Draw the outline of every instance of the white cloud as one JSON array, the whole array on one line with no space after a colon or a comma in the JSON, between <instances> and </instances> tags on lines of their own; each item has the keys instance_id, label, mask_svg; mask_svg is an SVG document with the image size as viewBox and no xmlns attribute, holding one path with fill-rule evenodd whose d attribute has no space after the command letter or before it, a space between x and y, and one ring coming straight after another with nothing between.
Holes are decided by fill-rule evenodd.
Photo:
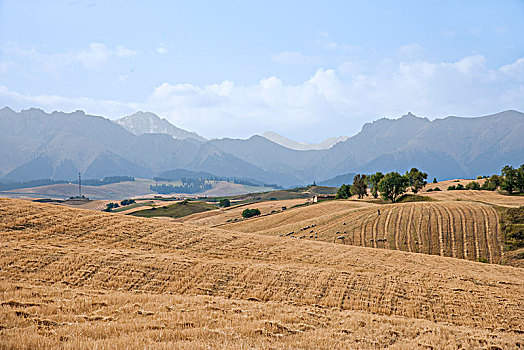
<instances>
[{"instance_id":1,"label":"white cloud","mask_svg":"<svg viewBox=\"0 0 524 350\"><path fill-rule=\"evenodd\" d=\"M157 53L162 54L166 54L168 52L167 45L163 43L158 43L156 50Z\"/></svg>"},{"instance_id":2,"label":"white cloud","mask_svg":"<svg viewBox=\"0 0 524 350\"><path fill-rule=\"evenodd\" d=\"M350 135L356 133L365 122L384 116L396 117L410 111L418 115L432 118L450 115L477 116L509 109L524 110L524 85L522 81L524 58L496 69L486 68L486 60L481 54L462 58L455 62L387 62L372 74L367 74L351 63L343 64L337 69L318 69L310 79L298 84L286 84L277 77L267 77L252 85L242 86L229 81L203 86L164 83L158 86L143 101L125 102L84 98L69 98L58 96L26 96L12 91L4 87L0 89L0 105L9 105L15 108L43 107L47 110L61 110L72 111L83 108L87 112L115 118L139 110L149 110L167 118L176 125L190 130L194 130L208 137L244 137L267 130L275 130L296 139L316 141L334 135ZM351 67L351 74L343 72Z\"/></svg>"}]
</instances>

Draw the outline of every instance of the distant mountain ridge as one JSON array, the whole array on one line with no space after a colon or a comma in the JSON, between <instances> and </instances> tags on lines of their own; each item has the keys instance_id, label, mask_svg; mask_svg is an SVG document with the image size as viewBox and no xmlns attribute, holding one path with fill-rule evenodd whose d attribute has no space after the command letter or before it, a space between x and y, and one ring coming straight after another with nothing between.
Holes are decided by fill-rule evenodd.
<instances>
[{"instance_id":1,"label":"distant mountain ridge","mask_svg":"<svg viewBox=\"0 0 524 350\"><path fill-rule=\"evenodd\" d=\"M0 110L0 172L5 180L21 181L46 178L74 180L80 170L88 179L119 175L151 178L164 172L176 169L214 174L218 176L254 179L266 183L275 183L283 186L304 185L329 179L333 183L347 180L350 173L370 173L376 171L405 171L412 167L416 167L441 180L460 177L467 178L498 173L504 164L521 165L524 161L524 114L516 111L507 111L488 116L473 118L450 117L432 120L417 117L410 113L397 119L382 118L364 125L359 133L326 149L316 150L296 150L285 147L264 137L255 135L248 139L232 139L202 140L185 131L177 137L171 127L161 124L151 124L164 120L153 114L143 113L126 120L149 118L150 122L132 124L135 132L130 132L122 125L103 117L87 115L81 111L70 113L55 112L49 113L34 108L17 112L6 107Z\"/></svg>"},{"instance_id":2,"label":"distant mountain ridge","mask_svg":"<svg viewBox=\"0 0 524 350\"><path fill-rule=\"evenodd\" d=\"M274 132L270 131L262 134L261 136L267 139L285 147L295 150L319 150L328 149L332 147L336 144L340 142L346 141L349 137L345 136L335 137L331 137L317 144L300 142L289 139Z\"/></svg>"},{"instance_id":3,"label":"distant mountain ridge","mask_svg":"<svg viewBox=\"0 0 524 350\"><path fill-rule=\"evenodd\" d=\"M116 123L124 127L128 131L136 135L140 135L150 133L156 133L172 135L174 137L178 139L185 139L189 138L201 141L206 141L206 139L194 132L189 132L173 125L164 118L161 118L155 114L150 112L145 112L139 111L137 113L115 120Z\"/></svg>"}]
</instances>

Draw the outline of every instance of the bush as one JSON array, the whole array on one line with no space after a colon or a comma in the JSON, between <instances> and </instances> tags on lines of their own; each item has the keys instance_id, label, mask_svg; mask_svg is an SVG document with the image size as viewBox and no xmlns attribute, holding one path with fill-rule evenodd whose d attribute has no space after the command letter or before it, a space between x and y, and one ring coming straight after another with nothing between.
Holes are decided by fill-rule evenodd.
<instances>
[{"instance_id":1,"label":"bush","mask_svg":"<svg viewBox=\"0 0 524 350\"><path fill-rule=\"evenodd\" d=\"M430 188L431 189L429 189L425 192L433 192L434 190Z\"/></svg>"},{"instance_id":2,"label":"bush","mask_svg":"<svg viewBox=\"0 0 524 350\"><path fill-rule=\"evenodd\" d=\"M465 188L462 184L458 184L456 187L456 190L464 190Z\"/></svg>"},{"instance_id":3,"label":"bush","mask_svg":"<svg viewBox=\"0 0 524 350\"><path fill-rule=\"evenodd\" d=\"M448 191L455 190L456 190L456 186L452 185L447 188Z\"/></svg>"},{"instance_id":4,"label":"bush","mask_svg":"<svg viewBox=\"0 0 524 350\"><path fill-rule=\"evenodd\" d=\"M442 191L439 187L435 187L434 191Z\"/></svg>"},{"instance_id":5,"label":"bush","mask_svg":"<svg viewBox=\"0 0 524 350\"><path fill-rule=\"evenodd\" d=\"M120 204L122 206L130 205L135 203L135 200L131 199L125 199L121 201Z\"/></svg>"},{"instance_id":6,"label":"bush","mask_svg":"<svg viewBox=\"0 0 524 350\"><path fill-rule=\"evenodd\" d=\"M220 199L219 204L220 207L230 207L231 205L230 200L226 198L222 199Z\"/></svg>"},{"instance_id":7,"label":"bush","mask_svg":"<svg viewBox=\"0 0 524 350\"><path fill-rule=\"evenodd\" d=\"M479 183L475 181L471 181L471 182L467 184L465 188L468 190L480 190L481 188L480 184Z\"/></svg>"},{"instance_id":8,"label":"bush","mask_svg":"<svg viewBox=\"0 0 524 350\"><path fill-rule=\"evenodd\" d=\"M246 218L250 218L251 217L260 215L261 213L259 209L255 208L256 209L245 209L242 213L242 217Z\"/></svg>"}]
</instances>

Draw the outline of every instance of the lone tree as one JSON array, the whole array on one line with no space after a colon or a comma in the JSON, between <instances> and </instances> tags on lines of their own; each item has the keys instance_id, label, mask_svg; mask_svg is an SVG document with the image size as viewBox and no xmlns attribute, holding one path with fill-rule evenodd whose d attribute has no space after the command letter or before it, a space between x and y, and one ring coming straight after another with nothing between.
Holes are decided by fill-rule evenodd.
<instances>
[{"instance_id":1,"label":"lone tree","mask_svg":"<svg viewBox=\"0 0 524 350\"><path fill-rule=\"evenodd\" d=\"M409 179L405 176L400 175L398 172L390 172L385 175L383 179L379 182L378 187L379 190L384 199L389 200L395 202L400 195L404 193L409 185Z\"/></svg>"},{"instance_id":2,"label":"lone tree","mask_svg":"<svg viewBox=\"0 0 524 350\"><path fill-rule=\"evenodd\" d=\"M354 178L350 190L352 195L357 195L359 199L363 198L368 195L367 190L367 186L366 175L364 174L356 174Z\"/></svg>"},{"instance_id":3,"label":"lone tree","mask_svg":"<svg viewBox=\"0 0 524 350\"><path fill-rule=\"evenodd\" d=\"M438 183L437 178L436 180L436 176L433 180L433 183Z\"/></svg>"},{"instance_id":4,"label":"lone tree","mask_svg":"<svg viewBox=\"0 0 524 350\"><path fill-rule=\"evenodd\" d=\"M408 178L411 189L415 195L420 190L428 183L424 180L426 180L428 175L427 174L420 171L416 168L412 168L409 172L406 172L406 177Z\"/></svg>"},{"instance_id":5,"label":"lone tree","mask_svg":"<svg viewBox=\"0 0 524 350\"><path fill-rule=\"evenodd\" d=\"M507 191L511 195L516 188L517 186L517 170L512 167L512 166L507 165L505 166L504 166L501 173L502 173L503 178L501 184L501 189Z\"/></svg>"},{"instance_id":6,"label":"lone tree","mask_svg":"<svg viewBox=\"0 0 524 350\"><path fill-rule=\"evenodd\" d=\"M371 188L371 193L374 198L378 198L378 185L384 176L381 172L377 172L373 174L366 177L366 180L368 184Z\"/></svg>"},{"instance_id":7,"label":"lone tree","mask_svg":"<svg viewBox=\"0 0 524 350\"><path fill-rule=\"evenodd\" d=\"M351 195L350 187L349 185L343 184L337 191L336 195L336 199L346 199L350 198L352 194Z\"/></svg>"},{"instance_id":8,"label":"lone tree","mask_svg":"<svg viewBox=\"0 0 524 350\"><path fill-rule=\"evenodd\" d=\"M230 200L226 198L222 198L224 199L220 199L219 204L220 207L230 207L231 205Z\"/></svg>"}]
</instances>

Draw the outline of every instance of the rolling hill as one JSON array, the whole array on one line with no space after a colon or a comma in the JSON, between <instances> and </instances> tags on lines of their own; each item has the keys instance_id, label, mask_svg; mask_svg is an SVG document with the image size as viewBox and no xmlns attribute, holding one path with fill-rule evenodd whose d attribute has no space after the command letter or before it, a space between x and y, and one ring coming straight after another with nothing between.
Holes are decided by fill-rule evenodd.
<instances>
[{"instance_id":1,"label":"rolling hill","mask_svg":"<svg viewBox=\"0 0 524 350\"><path fill-rule=\"evenodd\" d=\"M4 345L15 348L23 344L38 347L174 347L195 348L220 344L226 348L251 347L364 348L469 347L516 348L522 341L524 310L521 302L524 277L523 269L423 254L275 237L75 209L0 198L0 266L1 338Z\"/></svg>"}]
</instances>

